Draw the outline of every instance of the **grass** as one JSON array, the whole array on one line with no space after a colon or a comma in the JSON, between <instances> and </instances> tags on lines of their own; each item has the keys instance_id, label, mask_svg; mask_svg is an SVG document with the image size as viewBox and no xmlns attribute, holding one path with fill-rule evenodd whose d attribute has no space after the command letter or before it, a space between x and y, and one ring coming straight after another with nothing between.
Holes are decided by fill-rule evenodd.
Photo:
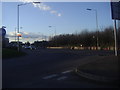
<instances>
[{"instance_id":1,"label":"grass","mask_svg":"<svg viewBox=\"0 0 120 90\"><path fill-rule=\"evenodd\" d=\"M26 55L26 53L21 51L20 52L16 51L18 50L12 49L3 48L2 51L2 58L5 59L11 58L18 57Z\"/></svg>"}]
</instances>

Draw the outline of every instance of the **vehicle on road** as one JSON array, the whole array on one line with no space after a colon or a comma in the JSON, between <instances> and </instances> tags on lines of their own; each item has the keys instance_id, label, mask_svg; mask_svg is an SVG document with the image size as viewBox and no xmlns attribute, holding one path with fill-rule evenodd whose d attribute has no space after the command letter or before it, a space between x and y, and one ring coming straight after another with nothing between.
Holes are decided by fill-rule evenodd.
<instances>
[{"instance_id":1,"label":"vehicle on road","mask_svg":"<svg viewBox=\"0 0 120 90\"><path fill-rule=\"evenodd\" d=\"M28 47L30 47L30 49L35 50L36 50L36 47L32 45Z\"/></svg>"},{"instance_id":2,"label":"vehicle on road","mask_svg":"<svg viewBox=\"0 0 120 90\"><path fill-rule=\"evenodd\" d=\"M23 48L32 50L36 50L36 47L31 45L29 46L23 46Z\"/></svg>"}]
</instances>

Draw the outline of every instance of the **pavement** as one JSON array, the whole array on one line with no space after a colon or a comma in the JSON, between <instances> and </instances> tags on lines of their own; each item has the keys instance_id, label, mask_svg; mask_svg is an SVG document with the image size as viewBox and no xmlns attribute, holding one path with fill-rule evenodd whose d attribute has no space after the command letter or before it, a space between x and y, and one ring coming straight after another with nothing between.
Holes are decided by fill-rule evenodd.
<instances>
[{"instance_id":1,"label":"pavement","mask_svg":"<svg viewBox=\"0 0 120 90\"><path fill-rule=\"evenodd\" d=\"M91 59L94 59L93 62L92 62L78 66L75 70L76 73L80 76L94 81L107 83L111 83L118 84L120 78L119 77L119 71L118 58L120 58L120 56L115 56L111 55L113 56L98 56Z\"/></svg>"}]
</instances>

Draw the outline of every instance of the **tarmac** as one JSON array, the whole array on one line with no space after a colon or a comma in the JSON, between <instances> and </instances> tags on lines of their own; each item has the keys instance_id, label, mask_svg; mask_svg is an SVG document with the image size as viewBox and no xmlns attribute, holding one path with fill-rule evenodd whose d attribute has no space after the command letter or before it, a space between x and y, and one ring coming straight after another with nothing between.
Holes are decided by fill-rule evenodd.
<instances>
[{"instance_id":1,"label":"tarmac","mask_svg":"<svg viewBox=\"0 0 120 90\"><path fill-rule=\"evenodd\" d=\"M120 77L119 70L119 65L118 58L120 58L120 56L99 56L90 58L88 59L94 59L93 62L89 62L89 63L78 66L75 70L76 74L77 74L81 77L83 77L90 80L99 82L110 83L118 84L120 80L119 75Z\"/></svg>"}]
</instances>

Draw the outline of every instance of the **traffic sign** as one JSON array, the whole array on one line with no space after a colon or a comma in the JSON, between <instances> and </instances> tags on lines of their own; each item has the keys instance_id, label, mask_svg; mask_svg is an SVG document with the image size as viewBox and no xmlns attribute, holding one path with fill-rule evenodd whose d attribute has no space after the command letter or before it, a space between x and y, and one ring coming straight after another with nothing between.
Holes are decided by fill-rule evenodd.
<instances>
[{"instance_id":1,"label":"traffic sign","mask_svg":"<svg viewBox=\"0 0 120 90\"><path fill-rule=\"evenodd\" d=\"M0 28L0 36L1 34L4 38L6 34L6 30L4 28Z\"/></svg>"},{"instance_id":2,"label":"traffic sign","mask_svg":"<svg viewBox=\"0 0 120 90\"><path fill-rule=\"evenodd\" d=\"M112 19L119 20L120 20L120 1L116 2L111 2L111 7Z\"/></svg>"}]
</instances>

